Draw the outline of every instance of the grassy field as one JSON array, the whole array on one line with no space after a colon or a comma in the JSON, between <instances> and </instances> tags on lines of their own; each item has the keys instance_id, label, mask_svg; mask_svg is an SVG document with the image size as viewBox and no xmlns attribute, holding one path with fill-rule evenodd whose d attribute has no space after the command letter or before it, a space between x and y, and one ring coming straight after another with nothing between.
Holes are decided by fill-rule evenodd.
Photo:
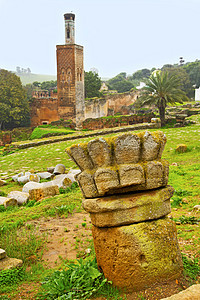
<instances>
[{"instance_id":1,"label":"grassy field","mask_svg":"<svg viewBox=\"0 0 200 300\"><path fill-rule=\"evenodd\" d=\"M7 284L2 285L0 295L0 299L35 299L28 295L24 298L16 298L16 294L15 290L28 283L37 284L48 274L54 269L58 270L61 264L63 266L62 261L50 270L43 265L42 256L43 251L48 245L48 239L32 226L33 222L47 222L53 218L59 222L60 217L66 219L66 223L72 214L75 216L82 212L81 202L82 195L78 187L74 187L64 193L48 199L45 199L39 202L31 201L25 206L21 207L10 208L5 211L2 206L0 209L0 247L4 248L13 257L23 258L25 265L25 270L21 280L23 280L15 285ZM199 282L200 277L197 276L198 270L198 260L200 257L200 231L199 229L200 211L194 211L193 207L200 204L200 115L190 117L197 122L197 124L180 128L167 128L163 130L167 137L167 143L162 157L167 159L170 164L169 184L175 188L175 192L171 202L172 206L171 216L177 223L178 238L181 251L185 256L189 274L188 283ZM68 170L77 167L65 153L65 149L73 144L78 143L84 140L77 140L40 146L19 151L7 156L0 156L0 178L6 176L8 184L0 188L1 195L5 195L10 191L23 189L20 185L11 181L10 177L22 171L46 171L47 167L54 166L58 163L64 164ZM178 144L186 144L188 148L187 152L178 154L175 150ZM75 237L77 252L81 244L81 237ZM115 290L114 296L110 299L122 299ZM88 260L88 268L94 268L92 260ZM36 262L30 264L30 257L36 256ZM0 271L0 283L5 283ZM94 250L88 257L93 260L94 254ZM42 295L39 299L57 299L55 298L42 298ZM75 270L80 274L82 269ZM14 241L18 240L18 248ZM88 141L92 138L86 138L84 141ZM47 285L52 285L51 279ZM110 296L114 291L109 290ZM13 277L19 278L18 274ZM27 237L25 242L23 236ZM146 299L145 297L135 299ZM105 299L109 299L107 295Z\"/></svg>"}]
</instances>

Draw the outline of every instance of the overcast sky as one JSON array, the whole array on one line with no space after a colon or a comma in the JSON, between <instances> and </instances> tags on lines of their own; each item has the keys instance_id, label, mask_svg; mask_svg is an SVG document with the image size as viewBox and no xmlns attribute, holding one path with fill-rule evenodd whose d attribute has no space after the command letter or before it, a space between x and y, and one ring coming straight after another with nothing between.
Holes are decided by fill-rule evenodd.
<instances>
[{"instance_id":1,"label":"overcast sky","mask_svg":"<svg viewBox=\"0 0 200 300\"><path fill-rule=\"evenodd\" d=\"M112 77L121 72L134 73L137 69L159 67L167 63L178 63L180 55L184 57L185 61L194 61L200 58L200 40L199 36L200 20L200 0L69 0L0 0L0 68L15 70L17 65L24 68L30 67L32 73L56 75L56 45L64 45L64 13L71 12L75 13L76 43L84 46L84 58L85 70L88 71L92 68L97 68L101 77Z\"/></svg>"}]
</instances>

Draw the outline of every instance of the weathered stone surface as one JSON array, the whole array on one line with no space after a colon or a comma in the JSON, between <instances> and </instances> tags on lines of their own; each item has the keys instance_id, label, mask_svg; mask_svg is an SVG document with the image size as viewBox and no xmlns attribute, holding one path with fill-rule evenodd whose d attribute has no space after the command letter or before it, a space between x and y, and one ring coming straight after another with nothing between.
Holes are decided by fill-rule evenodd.
<instances>
[{"instance_id":1,"label":"weathered stone surface","mask_svg":"<svg viewBox=\"0 0 200 300\"><path fill-rule=\"evenodd\" d=\"M166 298L160 299L163 300L199 300L200 298L200 284L196 284L191 286L185 290L180 292L179 293Z\"/></svg>"},{"instance_id":2,"label":"weathered stone surface","mask_svg":"<svg viewBox=\"0 0 200 300\"><path fill-rule=\"evenodd\" d=\"M41 188L41 184L36 182L27 182L23 187L22 192L29 193L29 191L33 189L37 189Z\"/></svg>"},{"instance_id":3,"label":"weathered stone surface","mask_svg":"<svg viewBox=\"0 0 200 300\"><path fill-rule=\"evenodd\" d=\"M57 185L52 181L48 182L41 183L33 182L29 182L25 184L22 191L28 193L29 193L30 199L33 200L31 199L39 200L43 198L53 196L57 194L59 194L59 189Z\"/></svg>"},{"instance_id":4,"label":"weathered stone surface","mask_svg":"<svg viewBox=\"0 0 200 300\"><path fill-rule=\"evenodd\" d=\"M52 173L54 172L55 167L48 167L47 170L47 172Z\"/></svg>"},{"instance_id":5,"label":"weathered stone surface","mask_svg":"<svg viewBox=\"0 0 200 300\"><path fill-rule=\"evenodd\" d=\"M176 151L176 152L181 153L183 153L187 151L187 146L184 144L179 144L178 146L177 144Z\"/></svg>"},{"instance_id":6,"label":"weathered stone surface","mask_svg":"<svg viewBox=\"0 0 200 300\"><path fill-rule=\"evenodd\" d=\"M19 259L6 257L0 260L0 271L14 268L18 268L22 267L23 263L23 261Z\"/></svg>"},{"instance_id":7,"label":"weathered stone surface","mask_svg":"<svg viewBox=\"0 0 200 300\"><path fill-rule=\"evenodd\" d=\"M94 176L96 186L99 193L99 195L103 195L111 189L119 187L119 181L117 171L113 170L109 168L99 168L96 172Z\"/></svg>"},{"instance_id":8,"label":"weathered stone surface","mask_svg":"<svg viewBox=\"0 0 200 300\"><path fill-rule=\"evenodd\" d=\"M30 174L28 177L29 181L36 182L38 182L39 184L40 180L40 177L36 174Z\"/></svg>"},{"instance_id":9,"label":"weathered stone surface","mask_svg":"<svg viewBox=\"0 0 200 300\"><path fill-rule=\"evenodd\" d=\"M84 195L86 198L118 193L125 193L135 191L158 188L162 186L166 186L168 181L168 174L169 170L167 162L165 160L161 160L162 153L166 142L166 136L160 131L150 133L147 131L142 133L134 134L129 133L106 139L101 138L93 140L88 143L84 143L79 145L74 145L70 148L66 150L84 173L83 176L77 176L77 179L81 178L84 183L79 183ZM87 177L92 186L93 192L90 192L86 183Z\"/></svg>"},{"instance_id":10,"label":"weathered stone surface","mask_svg":"<svg viewBox=\"0 0 200 300\"><path fill-rule=\"evenodd\" d=\"M82 171L86 169L92 169L93 167L92 161L91 160L88 155L87 146L82 145L82 148L81 145L75 145L70 148L71 149L66 149L66 150L68 154L74 161Z\"/></svg>"},{"instance_id":11,"label":"weathered stone surface","mask_svg":"<svg viewBox=\"0 0 200 300\"><path fill-rule=\"evenodd\" d=\"M12 180L16 182L17 182L19 177L24 176L24 173L22 172L18 174L17 174L13 176L12 175Z\"/></svg>"},{"instance_id":12,"label":"weathered stone surface","mask_svg":"<svg viewBox=\"0 0 200 300\"><path fill-rule=\"evenodd\" d=\"M29 176L27 175L22 176L18 177L17 182L21 184L27 184L25 183L29 182Z\"/></svg>"},{"instance_id":13,"label":"weathered stone surface","mask_svg":"<svg viewBox=\"0 0 200 300\"><path fill-rule=\"evenodd\" d=\"M114 142L115 155L117 164L129 164L136 163L138 162L140 158L140 154L141 142L139 136L135 134L124 134L119 136L114 140L113 144Z\"/></svg>"},{"instance_id":14,"label":"weathered stone surface","mask_svg":"<svg viewBox=\"0 0 200 300\"><path fill-rule=\"evenodd\" d=\"M92 161L94 165L94 167L103 167L110 166L112 162L111 157L111 150L110 146L105 139L101 138L90 141L88 144L88 151Z\"/></svg>"},{"instance_id":15,"label":"weathered stone surface","mask_svg":"<svg viewBox=\"0 0 200 300\"><path fill-rule=\"evenodd\" d=\"M64 174L65 172L65 166L62 164L57 164L55 167L53 174L56 175L60 174Z\"/></svg>"},{"instance_id":16,"label":"weathered stone surface","mask_svg":"<svg viewBox=\"0 0 200 300\"><path fill-rule=\"evenodd\" d=\"M86 211L90 213L92 224L98 227L109 227L118 226L136 223L146 221L157 219L163 217L171 212L170 199L172 197L174 190L170 185L166 187L151 191L147 191L140 193L136 193L121 195L116 195L98 198L91 199L87 199L83 200L83 207Z\"/></svg>"},{"instance_id":17,"label":"weathered stone surface","mask_svg":"<svg viewBox=\"0 0 200 300\"><path fill-rule=\"evenodd\" d=\"M4 205L5 208L9 206L13 206L17 205L17 200L13 199L14 198L4 197L0 197L0 205Z\"/></svg>"},{"instance_id":18,"label":"weathered stone surface","mask_svg":"<svg viewBox=\"0 0 200 300\"><path fill-rule=\"evenodd\" d=\"M167 160L162 160L158 161L152 161L141 164L140 163L136 164L118 165L118 169L110 167L104 168L98 168L96 172L91 172L84 171L82 177L80 173L77 177L78 182L81 178L84 182L80 183L81 188L86 198L92 198L105 195L114 194L125 193L135 191L140 191L162 187L167 186L168 181L169 166ZM88 177L89 182L87 185L86 183ZM91 191L89 191L90 187L91 184Z\"/></svg>"},{"instance_id":19,"label":"weathered stone surface","mask_svg":"<svg viewBox=\"0 0 200 300\"><path fill-rule=\"evenodd\" d=\"M159 153L160 147L160 141L158 133L154 132L151 133L149 132L147 130L143 136L142 153L142 160L145 161L149 161L157 159Z\"/></svg>"},{"instance_id":20,"label":"weathered stone surface","mask_svg":"<svg viewBox=\"0 0 200 300\"><path fill-rule=\"evenodd\" d=\"M53 174L50 172L39 172L35 174L37 175L42 179L52 179L53 178Z\"/></svg>"},{"instance_id":21,"label":"weathered stone surface","mask_svg":"<svg viewBox=\"0 0 200 300\"><path fill-rule=\"evenodd\" d=\"M0 260L6 257L6 254L5 250L1 249L0 250Z\"/></svg>"},{"instance_id":22,"label":"weathered stone surface","mask_svg":"<svg viewBox=\"0 0 200 300\"><path fill-rule=\"evenodd\" d=\"M6 185L8 183L4 180L0 179L0 186Z\"/></svg>"},{"instance_id":23,"label":"weathered stone surface","mask_svg":"<svg viewBox=\"0 0 200 300\"><path fill-rule=\"evenodd\" d=\"M27 202L29 198L29 193L22 192L18 191L13 191L9 193L8 196L9 197L14 199L17 200L18 205L23 205L21 204L27 203Z\"/></svg>"},{"instance_id":24,"label":"weathered stone surface","mask_svg":"<svg viewBox=\"0 0 200 300\"><path fill-rule=\"evenodd\" d=\"M155 188L160 187L163 185L163 177L164 169L162 163L157 161L150 161L152 162L148 162L146 166L146 187L147 189L151 189Z\"/></svg>"},{"instance_id":25,"label":"weathered stone surface","mask_svg":"<svg viewBox=\"0 0 200 300\"><path fill-rule=\"evenodd\" d=\"M92 229L98 267L101 268L105 276L108 280L112 281L115 286L126 289L127 291L144 289L155 283L161 282L166 279L170 280L180 277L182 270L182 264L181 255L178 247L175 223L166 217L155 221L144 222L136 224L118 227L108 228L100 228L93 226Z\"/></svg>"},{"instance_id":26,"label":"weathered stone surface","mask_svg":"<svg viewBox=\"0 0 200 300\"><path fill-rule=\"evenodd\" d=\"M85 198L93 198L98 196L99 194L97 190L96 185L95 185L93 176L91 174L84 171L84 172L81 173L77 175L77 179L80 187Z\"/></svg>"},{"instance_id":27,"label":"weathered stone surface","mask_svg":"<svg viewBox=\"0 0 200 300\"><path fill-rule=\"evenodd\" d=\"M56 175L54 179L53 181L52 179L51 183L54 185L57 185L59 189L60 188L62 188L60 187L65 188L71 186L71 184L75 181L74 176L71 176L67 174L59 174L61 175Z\"/></svg>"},{"instance_id":28,"label":"weathered stone surface","mask_svg":"<svg viewBox=\"0 0 200 300\"><path fill-rule=\"evenodd\" d=\"M145 179L144 170L141 165L137 164L133 165L134 164L130 165L126 164L128 165L119 165L119 171L120 183L122 187L126 186L135 185L145 184Z\"/></svg>"}]
</instances>

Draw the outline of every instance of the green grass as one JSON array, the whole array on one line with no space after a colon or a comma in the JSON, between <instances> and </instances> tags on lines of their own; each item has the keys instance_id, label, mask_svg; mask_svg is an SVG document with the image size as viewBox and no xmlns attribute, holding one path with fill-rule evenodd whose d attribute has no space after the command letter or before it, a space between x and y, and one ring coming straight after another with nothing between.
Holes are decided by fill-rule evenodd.
<instances>
[{"instance_id":1,"label":"green grass","mask_svg":"<svg viewBox=\"0 0 200 300\"><path fill-rule=\"evenodd\" d=\"M55 126L50 127L48 126L43 126L41 127L36 127L33 131L30 137L31 140L36 139L38 139L53 136L63 135L67 135L75 132L75 131L69 128L58 128Z\"/></svg>"}]
</instances>

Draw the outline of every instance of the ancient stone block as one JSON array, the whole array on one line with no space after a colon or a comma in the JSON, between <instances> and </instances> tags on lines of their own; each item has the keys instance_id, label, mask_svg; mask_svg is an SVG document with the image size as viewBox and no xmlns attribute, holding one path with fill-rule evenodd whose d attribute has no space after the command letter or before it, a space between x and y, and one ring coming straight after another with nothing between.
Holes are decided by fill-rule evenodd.
<instances>
[{"instance_id":1,"label":"ancient stone block","mask_svg":"<svg viewBox=\"0 0 200 300\"><path fill-rule=\"evenodd\" d=\"M95 167L105 167L111 165L112 162L111 157L111 149L109 145L106 141L105 139L101 138L90 141L88 144L88 151L91 158Z\"/></svg>"},{"instance_id":2,"label":"ancient stone block","mask_svg":"<svg viewBox=\"0 0 200 300\"><path fill-rule=\"evenodd\" d=\"M110 190L119 187L119 181L117 171L109 168L98 168L94 176L95 181L97 189L99 193L99 195L103 195Z\"/></svg>"},{"instance_id":3,"label":"ancient stone block","mask_svg":"<svg viewBox=\"0 0 200 300\"><path fill-rule=\"evenodd\" d=\"M17 200L18 205L21 205L27 202L29 198L29 193L25 193L20 191L12 191L8 194L8 198L9 197Z\"/></svg>"},{"instance_id":4,"label":"ancient stone block","mask_svg":"<svg viewBox=\"0 0 200 300\"><path fill-rule=\"evenodd\" d=\"M100 228L93 226L92 230L97 261L98 266L103 272L106 278L119 288L123 288L128 291L136 291L144 289L155 283L161 282L166 279L170 280L180 277L183 268L180 251L179 250L177 241L175 224L172 220L165 218L154 221L144 222L136 224L110 228Z\"/></svg>"},{"instance_id":5,"label":"ancient stone block","mask_svg":"<svg viewBox=\"0 0 200 300\"><path fill-rule=\"evenodd\" d=\"M140 152L141 142L139 137L135 134L122 134L124 135L120 135L114 139L113 144L114 142L114 147L116 160L117 164L129 164L136 163L139 161L140 157Z\"/></svg>"},{"instance_id":6,"label":"ancient stone block","mask_svg":"<svg viewBox=\"0 0 200 300\"><path fill-rule=\"evenodd\" d=\"M90 158L89 159L87 151L86 146L85 148L83 144L82 148L80 145L75 145L70 148L71 149L66 149L66 150L68 154L74 161L79 167L82 171L86 169L92 169L93 167L93 165Z\"/></svg>"},{"instance_id":7,"label":"ancient stone block","mask_svg":"<svg viewBox=\"0 0 200 300\"><path fill-rule=\"evenodd\" d=\"M17 200L13 199L14 198L4 197L0 197L0 205L4 205L5 208L9 206L13 206L17 205Z\"/></svg>"},{"instance_id":8,"label":"ancient stone block","mask_svg":"<svg viewBox=\"0 0 200 300\"><path fill-rule=\"evenodd\" d=\"M85 171L80 174L77 175L77 179L79 183L79 185L84 195L84 197L89 198L93 198L98 196L98 192L96 186L94 182L94 180L93 176Z\"/></svg>"},{"instance_id":9,"label":"ancient stone block","mask_svg":"<svg viewBox=\"0 0 200 300\"><path fill-rule=\"evenodd\" d=\"M184 290L182 291L177 294L171 296L166 298L160 299L163 300L199 300L200 298L200 284L195 284Z\"/></svg>"},{"instance_id":10,"label":"ancient stone block","mask_svg":"<svg viewBox=\"0 0 200 300\"><path fill-rule=\"evenodd\" d=\"M156 132L151 133L147 131L146 131L142 138L143 138L142 149L142 158L140 158L144 161L148 161L155 160L158 156L159 151L160 147L160 143L159 136Z\"/></svg>"},{"instance_id":11,"label":"ancient stone block","mask_svg":"<svg viewBox=\"0 0 200 300\"><path fill-rule=\"evenodd\" d=\"M160 144L160 148L159 150L157 159L161 159L163 151L164 151L165 146L167 139L166 140L166 135L161 131L158 132L158 133Z\"/></svg>"},{"instance_id":12,"label":"ancient stone block","mask_svg":"<svg viewBox=\"0 0 200 300\"><path fill-rule=\"evenodd\" d=\"M6 257L0 260L0 271L5 270L6 270L14 268L18 268L22 267L23 263L23 261L19 259Z\"/></svg>"},{"instance_id":13,"label":"ancient stone block","mask_svg":"<svg viewBox=\"0 0 200 300\"><path fill-rule=\"evenodd\" d=\"M62 164L57 164L55 167L53 174L55 175L64 174L65 172L65 166Z\"/></svg>"},{"instance_id":14,"label":"ancient stone block","mask_svg":"<svg viewBox=\"0 0 200 300\"><path fill-rule=\"evenodd\" d=\"M170 198L172 197L174 189L170 186L151 191L147 191L140 193L136 193L121 195L116 195L91 199L87 199L83 200L83 207L86 211L90 213L92 224L98 227L109 227L118 226L152 220L160 218L170 213L171 211L170 202Z\"/></svg>"},{"instance_id":15,"label":"ancient stone block","mask_svg":"<svg viewBox=\"0 0 200 300\"><path fill-rule=\"evenodd\" d=\"M161 187L163 184L164 168L161 162L157 161L151 161L146 164L146 189L151 189Z\"/></svg>"},{"instance_id":16,"label":"ancient stone block","mask_svg":"<svg viewBox=\"0 0 200 300\"><path fill-rule=\"evenodd\" d=\"M121 186L138 185L145 183L144 169L143 169L141 165L137 164L133 164L131 165L119 165L119 170L118 168L119 173L120 181Z\"/></svg>"},{"instance_id":17,"label":"ancient stone block","mask_svg":"<svg viewBox=\"0 0 200 300\"><path fill-rule=\"evenodd\" d=\"M179 144L178 146L177 144L176 151L176 152L181 153L183 153L187 151L187 146L184 144Z\"/></svg>"}]
</instances>

